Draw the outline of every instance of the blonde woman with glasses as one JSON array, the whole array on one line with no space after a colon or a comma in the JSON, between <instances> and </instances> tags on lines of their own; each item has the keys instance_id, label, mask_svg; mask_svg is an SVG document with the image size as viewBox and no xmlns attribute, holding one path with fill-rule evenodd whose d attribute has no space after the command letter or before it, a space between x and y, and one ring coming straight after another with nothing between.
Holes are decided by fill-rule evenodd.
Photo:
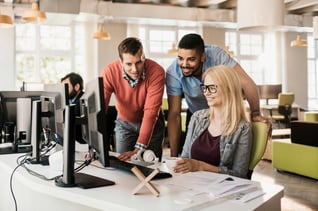
<instances>
[{"instance_id":1,"label":"blonde woman with glasses","mask_svg":"<svg viewBox=\"0 0 318 211\"><path fill-rule=\"evenodd\" d=\"M252 128L246 113L242 93L242 88L237 74L231 67L222 65L209 68L204 74L202 79L203 83L200 87L207 101L209 108L195 112L191 118L185 142L181 156L183 159L179 160L174 168L175 172L207 171L232 175L243 178L247 178L249 161L252 144Z\"/></svg>"}]
</instances>

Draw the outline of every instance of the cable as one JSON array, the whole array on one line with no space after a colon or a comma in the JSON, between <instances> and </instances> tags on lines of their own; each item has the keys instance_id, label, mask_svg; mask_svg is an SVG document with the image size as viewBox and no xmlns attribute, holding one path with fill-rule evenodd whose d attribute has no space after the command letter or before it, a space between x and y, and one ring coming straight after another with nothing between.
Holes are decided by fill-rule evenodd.
<instances>
[{"instance_id":1,"label":"cable","mask_svg":"<svg viewBox=\"0 0 318 211\"><path fill-rule=\"evenodd\" d=\"M11 174L10 179L10 191L14 201L15 211L17 211L17 203L16 198L13 191L13 176L15 172L19 167L24 165L25 161L25 159L26 155L21 155L23 156L19 156L17 159L17 161L18 165L16 166ZM18 163L20 162L18 162L21 157L24 157L23 161L22 159L23 162Z\"/></svg>"}]
</instances>

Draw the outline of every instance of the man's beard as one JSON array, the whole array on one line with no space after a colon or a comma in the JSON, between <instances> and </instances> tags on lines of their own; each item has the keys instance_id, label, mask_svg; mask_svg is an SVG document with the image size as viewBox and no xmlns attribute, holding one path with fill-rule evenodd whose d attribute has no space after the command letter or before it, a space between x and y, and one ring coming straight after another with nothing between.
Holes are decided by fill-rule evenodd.
<instances>
[{"instance_id":1,"label":"man's beard","mask_svg":"<svg viewBox=\"0 0 318 211\"><path fill-rule=\"evenodd\" d=\"M73 89L69 95L70 99L74 99L76 97L77 93L74 89Z\"/></svg>"},{"instance_id":2,"label":"man's beard","mask_svg":"<svg viewBox=\"0 0 318 211\"><path fill-rule=\"evenodd\" d=\"M187 75L184 74L183 71L182 72L185 78L186 77L201 77L202 73L202 69L203 63L202 61L199 66L197 68L189 67L181 67L182 70L185 69L192 70L191 74Z\"/></svg>"},{"instance_id":3,"label":"man's beard","mask_svg":"<svg viewBox=\"0 0 318 211\"><path fill-rule=\"evenodd\" d=\"M184 70L182 69L186 69L191 70L191 74L187 75L186 76L182 70L182 72L183 76L186 77L190 77L195 76L198 71L200 71L200 65L199 67L195 69L194 68L186 67L181 69Z\"/></svg>"}]
</instances>

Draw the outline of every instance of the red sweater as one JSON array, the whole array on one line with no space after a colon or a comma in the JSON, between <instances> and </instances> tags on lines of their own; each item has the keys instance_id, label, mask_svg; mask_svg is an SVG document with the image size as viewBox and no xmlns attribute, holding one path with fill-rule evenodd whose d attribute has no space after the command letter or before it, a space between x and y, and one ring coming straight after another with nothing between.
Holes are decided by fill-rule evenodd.
<instances>
[{"instance_id":1,"label":"red sweater","mask_svg":"<svg viewBox=\"0 0 318 211\"><path fill-rule=\"evenodd\" d=\"M123 78L122 73L122 66L120 60L118 60L106 66L100 74L103 79L106 110L107 111L111 95L114 92L116 100L116 108L118 112L118 117L125 121L135 123L141 123L141 126L137 143L148 146L155 125L161 108L165 81L165 71L159 64L152 60L146 58L145 63L145 67L146 75L145 80L141 80L134 89L129 85L128 81Z\"/></svg>"}]
</instances>

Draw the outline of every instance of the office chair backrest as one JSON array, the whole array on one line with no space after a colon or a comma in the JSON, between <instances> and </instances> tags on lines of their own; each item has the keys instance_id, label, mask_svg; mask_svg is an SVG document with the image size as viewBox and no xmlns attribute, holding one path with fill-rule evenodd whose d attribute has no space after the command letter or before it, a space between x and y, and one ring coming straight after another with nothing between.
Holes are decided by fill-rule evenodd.
<instances>
[{"instance_id":1,"label":"office chair backrest","mask_svg":"<svg viewBox=\"0 0 318 211\"><path fill-rule=\"evenodd\" d=\"M292 105L294 101L295 97L294 93L279 93L278 98L278 104L281 106Z\"/></svg>"},{"instance_id":2,"label":"office chair backrest","mask_svg":"<svg viewBox=\"0 0 318 211\"><path fill-rule=\"evenodd\" d=\"M269 129L266 123L262 122L253 122L252 125L253 142L252 147L248 171L248 179L251 179L252 174L255 167L262 158L265 152L266 147L269 134L271 134L271 129L269 132Z\"/></svg>"}]
</instances>

